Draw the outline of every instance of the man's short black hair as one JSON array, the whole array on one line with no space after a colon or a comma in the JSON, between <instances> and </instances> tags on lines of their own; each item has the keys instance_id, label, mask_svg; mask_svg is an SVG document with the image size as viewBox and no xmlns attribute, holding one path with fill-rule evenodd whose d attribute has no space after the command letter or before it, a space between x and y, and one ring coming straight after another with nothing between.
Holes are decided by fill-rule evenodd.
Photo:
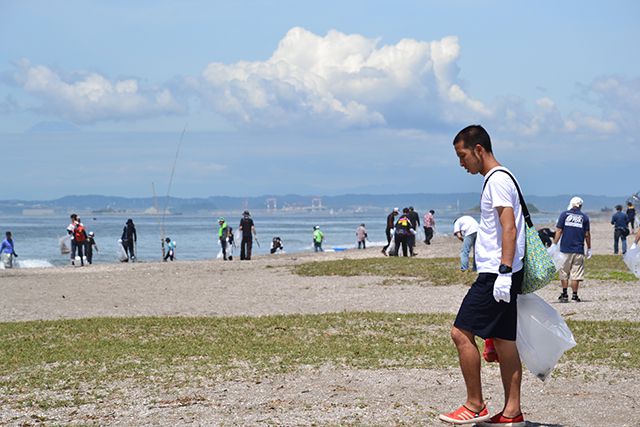
<instances>
[{"instance_id":1,"label":"man's short black hair","mask_svg":"<svg viewBox=\"0 0 640 427\"><path fill-rule=\"evenodd\" d=\"M481 125L470 125L461 130L454 139L453 146L462 141L464 148L473 150L476 145L481 145L487 152L492 153L492 147L490 137L486 130Z\"/></svg>"},{"instance_id":2,"label":"man's short black hair","mask_svg":"<svg viewBox=\"0 0 640 427\"><path fill-rule=\"evenodd\" d=\"M432 214L435 214L435 211L434 210L430 210L428 211Z\"/></svg>"},{"instance_id":3,"label":"man's short black hair","mask_svg":"<svg viewBox=\"0 0 640 427\"><path fill-rule=\"evenodd\" d=\"M615 208L617 211L621 211L623 207L621 206L623 205L616 205Z\"/></svg>"}]
</instances>

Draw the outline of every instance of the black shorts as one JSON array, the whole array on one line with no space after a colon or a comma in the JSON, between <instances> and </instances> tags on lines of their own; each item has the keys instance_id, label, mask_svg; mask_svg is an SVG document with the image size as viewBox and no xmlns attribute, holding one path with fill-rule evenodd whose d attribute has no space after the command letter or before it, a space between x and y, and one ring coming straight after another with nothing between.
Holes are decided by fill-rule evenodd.
<instances>
[{"instance_id":1,"label":"black shorts","mask_svg":"<svg viewBox=\"0 0 640 427\"><path fill-rule=\"evenodd\" d=\"M516 341L517 317L517 296L520 292L522 284L524 271L522 269L512 275L511 299L509 304L503 301L496 302L493 296L493 285L498 275L491 273L480 273L463 300L454 323L457 328L468 331L482 338L498 338L512 341Z\"/></svg>"}]
</instances>

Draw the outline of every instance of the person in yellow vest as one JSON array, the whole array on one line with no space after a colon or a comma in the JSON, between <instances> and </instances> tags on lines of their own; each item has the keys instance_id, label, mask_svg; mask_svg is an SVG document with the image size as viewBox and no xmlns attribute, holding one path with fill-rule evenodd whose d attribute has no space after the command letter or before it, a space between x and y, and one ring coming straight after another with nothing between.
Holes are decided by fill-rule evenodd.
<instances>
[{"instance_id":1,"label":"person in yellow vest","mask_svg":"<svg viewBox=\"0 0 640 427\"><path fill-rule=\"evenodd\" d=\"M228 229L228 225L223 217L219 217L218 222L219 226L218 233L219 242L222 249L223 260L228 260L226 251L227 247Z\"/></svg>"},{"instance_id":2,"label":"person in yellow vest","mask_svg":"<svg viewBox=\"0 0 640 427\"><path fill-rule=\"evenodd\" d=\"M313 237L314 248L315 252L321 252L323 251L322 247L322 243L324 239L324 235L319 226L316 225L314 228Z\"/></svg>"}]
</instances>

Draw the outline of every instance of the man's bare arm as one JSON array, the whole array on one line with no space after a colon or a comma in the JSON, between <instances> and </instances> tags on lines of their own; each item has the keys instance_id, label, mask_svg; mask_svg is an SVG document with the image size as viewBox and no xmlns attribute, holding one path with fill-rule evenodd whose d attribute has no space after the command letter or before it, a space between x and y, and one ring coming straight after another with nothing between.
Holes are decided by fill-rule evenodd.
<instances>
[{"instance_id":1,"label":"man's bare arm","mask_svg":"<svg viewBox=\"0 0 640 427\"><path fill-rule=\"evenodd\" d=\"M515 223L514 211L512 207L496 207L502 228L502 252L501 263L512 267L515 254L516 241L517 237L517 229Z\"/></svg>"}]
</instances>

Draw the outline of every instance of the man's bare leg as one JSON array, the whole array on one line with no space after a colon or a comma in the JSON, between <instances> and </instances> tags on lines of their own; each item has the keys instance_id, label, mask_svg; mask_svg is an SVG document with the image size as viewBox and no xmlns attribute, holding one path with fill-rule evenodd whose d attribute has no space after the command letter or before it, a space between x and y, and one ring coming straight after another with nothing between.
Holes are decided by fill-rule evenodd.
<instances>
[{"instance_id":1,"label":"man's bare leg","mask_svg":"<svg viewBox=\"0 0 640 427\"><path fill-rule=\"evenodd\" d=\"M580 282L579 280L572 280L571 283L571 285L573 293L577 293L578 291L579 286Z\"/></svg>"},{"instance_id":2,"label":"man's bare leg","mask_svg":"<svg viewBox=\"0 0 640 427\"><path fill-rule=\"evenodd\" d=\"M521 390L522 368L521 362L515 341L512 341L494 338L494 343L499 357L501 374L505 396L505 403L503 413L504 417L512 418L521 414Z\"/></svg>"},{"instance_id":3,"label":"man's bare leg","mask_svg":"<svg viewBox=\"0 0 640 427\"><path fill-rule=\"evenodd\" d=\"M454 326L451 331L451 335L458 352L460 365L467 391L467 399L464 405L469 409L478 412L485 406L482 394L481 379L481 370L480 354L475 342L474 335L468 331L460 329Z\"/></svg>"}]
</instances>

